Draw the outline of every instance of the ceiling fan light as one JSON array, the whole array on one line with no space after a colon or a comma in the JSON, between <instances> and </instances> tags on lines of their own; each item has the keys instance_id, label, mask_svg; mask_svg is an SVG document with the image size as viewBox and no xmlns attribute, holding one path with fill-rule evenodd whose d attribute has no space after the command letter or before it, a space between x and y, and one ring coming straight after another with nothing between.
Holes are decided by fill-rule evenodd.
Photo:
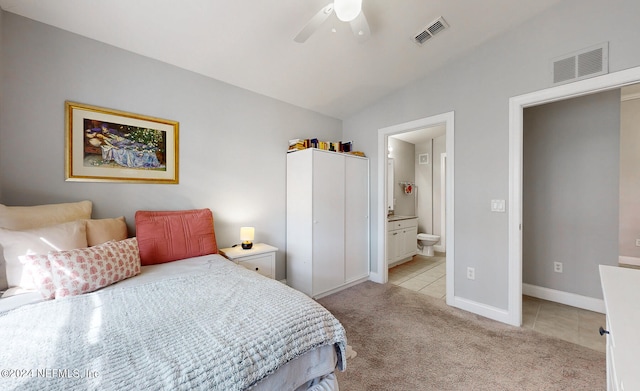
<instances>
[{"instance_id":1,"label":"ceiling fan light","mask_svg":"<svg viewBox=\"0 0 640 391\"><path fill-rule=\"evenodd\" d=\"M361 12L362 0L334 0L334 9L339 20L346 22L349 22L355 19L359 14Z\"/></svg>"}]
</instances>

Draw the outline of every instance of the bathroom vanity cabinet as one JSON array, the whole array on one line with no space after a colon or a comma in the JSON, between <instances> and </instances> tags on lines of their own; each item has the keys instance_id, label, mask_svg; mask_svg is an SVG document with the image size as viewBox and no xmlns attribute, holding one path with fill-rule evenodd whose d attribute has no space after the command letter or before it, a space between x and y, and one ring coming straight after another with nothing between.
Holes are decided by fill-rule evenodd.
<instances>
[{"instance_id":1,"label":"bathroom vanity cabinet","mask_svg":"<svg viewBox=\"0 0 640 391\"><path fill-rule=\"evenodd\" d=\"M287 278L288 285L314 298L321 297L367 279L369 274L369 162L367 158L316 149L308 149L287 154L287 230L286 234Z\"/></svg>"},{"instance_id":2,"label":"bathroom vanity cabinet","mask_svg":"<svg viewBox=\"0 0 640 391\"><path fill-rule=\"evenodd\" d=\"M393 264L414 256L417 252L417 243L418 223L417 218L408 218L404 219L399 219L389 220L387 226L387 265L391 265Z\"/></svg>"}]
</instances>

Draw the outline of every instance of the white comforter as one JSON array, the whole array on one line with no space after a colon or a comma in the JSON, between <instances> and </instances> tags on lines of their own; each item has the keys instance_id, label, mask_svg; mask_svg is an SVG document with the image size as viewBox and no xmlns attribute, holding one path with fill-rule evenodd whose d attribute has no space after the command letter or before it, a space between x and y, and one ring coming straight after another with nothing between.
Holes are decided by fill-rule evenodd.
<instances>
[{"instance_id":1,"label":"white comforter","mask_svg":"<svg viewBox=\"0 0 640 391\"><path fill-rule=\"evenodd\" d=\"M319 346L334 345L337 351L339 369L344 369L346 339L343 327L328 311L306 296L276 281L265 278L217 256L200 257L199 262L207 262L206 270L158 280L142 273L142 282L131 279L94 293L24 306L0 314L0 334L3 342L0 351L0 389L99 389L103 390L148 389L244 390L254 385L286 363Z\"/></svg>"}]
</instances>

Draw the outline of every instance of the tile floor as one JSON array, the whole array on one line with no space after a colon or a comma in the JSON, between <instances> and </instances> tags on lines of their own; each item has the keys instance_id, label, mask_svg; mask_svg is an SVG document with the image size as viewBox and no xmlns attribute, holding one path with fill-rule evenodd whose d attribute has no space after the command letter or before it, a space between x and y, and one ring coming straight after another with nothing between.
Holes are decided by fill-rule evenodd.
<instances>
[{"instance_id":1,"label":"tile floor","mask_svg":"<svg viewBox=\"0 0 640 391\"><path fill-rule=\"evenodd\" d=\"M606 339L598 334L599 327L605 325L605 315L598 313L523 295L522 315L524 327L605 353ZM446 274L445 255L440 252L433 257L414 256L412 260L389 269L389 282L393 284L444 300L446 295Z\"/></svg>"},{"instance_id":2,"label":"tile floor","mask_svg":"<svg viewBox=\"0 0 640 391\"><path fill-rule=\"evenodd\" d=\"M523 296L522 311L522 326L555 337L602 352L606 352L606 338L599 335L599 326L606 326L606 318L604 314L581 309L528 296Z\"/></svg>"},{"instance_id":3,"label":"tile floor","mask_svg":"<svg viewBox=\"0 0 640 391\"><path fill-rule=\"evenodd\" d=\"M441 253L437 253L432 257L426 257L418 255L414 256L412 260L389 269L389 282L433 297L439 298L444 300L446 295L446 288L445 277L446 273L445 256Z\"/></svg>"}]
</instances>

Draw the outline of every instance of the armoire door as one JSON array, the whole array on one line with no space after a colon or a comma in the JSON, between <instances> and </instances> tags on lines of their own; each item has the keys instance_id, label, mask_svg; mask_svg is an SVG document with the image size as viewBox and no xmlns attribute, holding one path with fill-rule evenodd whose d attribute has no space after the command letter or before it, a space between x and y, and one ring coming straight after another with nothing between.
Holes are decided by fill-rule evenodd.
<instances>
[{"instance_id":1,"label":"armoire door","mask_svg":"<svg viewBox=\"0 0 640 391\"><path fill-rule=\"evenodd\" d=\"M367 159L345 157L345 279L346 283L368 276L369 272L369 178L369 168Z\"/></svg>"},{"instance_id":2,"label":"armoire door","mask_svg":"<svg viewBox=\"0 0 640 391\"><path fill-rule=\"evenodd\" d=\"M344 267L344 237L345 227L344 223L345 209L344 195L345 191L345 167L344 156L334 153L314 151L313 156L313 217L312 221L313 239L313 288L314 296L343 285L345 276Z\"/></svg>"}]
</instances>

